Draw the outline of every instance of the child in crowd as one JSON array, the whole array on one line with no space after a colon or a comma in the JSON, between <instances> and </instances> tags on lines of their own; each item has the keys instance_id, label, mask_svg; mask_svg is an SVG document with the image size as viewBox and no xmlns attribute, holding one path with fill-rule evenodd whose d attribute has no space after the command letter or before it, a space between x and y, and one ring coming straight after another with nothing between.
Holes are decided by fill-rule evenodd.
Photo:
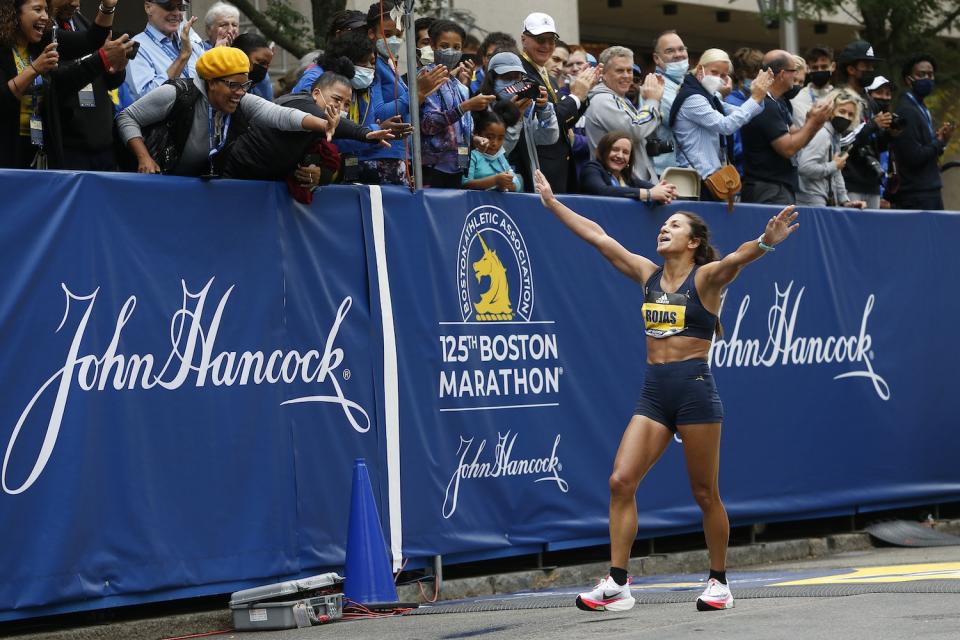
<instances>
[{"instance_id":1,"label":"child in crowd","mask_svg":"<svg viewBox=\"0 0 960 640\"><path fill-rule=\"evenodd\" d=\"M471 112L484 110L496 98L491 95L478 95L468 99L468 90L456 77L458 71L465 31L456 23L445 20L436 20L429 29L435 64L428 64L424 68L428 73L440 64L446 68L449 77L435 92L427 96L421 107L421 118L424 185L430 187L461 188L462 175L469 165L470 142L472 137L473 123Z\"/></svg>"},{"instance_id":2,"label":"child in crowd","mask_svg":"<svg viewBox=\"0 0 960 640\"><path fill-rule=\"evenodd\" d=\"M494 109L503 118L506 128L503 150L512 160L517 171L526 183L525 188L532 189L532 173L539 167L536 148L540 145L551 145L559 139L560 128L552 103L548 101L546 89L541 86L537 97L516 93L517 87L529 79L519 57L510 51L500 51L490 58L487 71L480 89L484 93L495 94L498 99ZM525 152L513 152L519 146L523 148ZM518 145L523 136L525 145Z\"/></svg>"},{"instance_id":3,"label":"child in crowd","mask_svg":"<svg viewBox=\"0 0 960 640\"><path fill-rule=\"evenodd\" d=\"M522 183L509 164L503 149L506 127L502 117L490 109L477 113L474 118L476 136L482 139L480 144L471 152L469 170L463 178L463 186L468 189L508 191L522 191Z\"/></svg>"}]
</instances>

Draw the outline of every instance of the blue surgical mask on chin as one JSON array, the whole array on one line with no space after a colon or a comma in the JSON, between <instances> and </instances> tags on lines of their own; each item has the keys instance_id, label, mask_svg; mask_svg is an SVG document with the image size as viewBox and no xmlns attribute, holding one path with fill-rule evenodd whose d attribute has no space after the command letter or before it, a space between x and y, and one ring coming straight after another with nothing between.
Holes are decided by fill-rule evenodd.
<instances>
[{"instance_id":1,"label":"blue surgical mask on chin","mask_svg":"<svg viewBox=\"0 0 960 640\"><path fill-rule=\"evenodd\" d=\"M751 93L752 81L751 79L744 79L741 84L744 92L745 93Z\"/></svg>"},{"instance_id":2,"label":"blue surgical mask on chin","mask_svg":"<svg viewBox=\"0 0 960 640\"><path fill-rule=\"evenodd\" d=\"M351 84L354 89L360 90L367 89L372 84L376 70L370 68L357 66L355 69L355 75L351 80Z\"/></svg>"},{"instance_id":3,"label":"blue surgical mask on chin","mask_svg":"<svg viewBox=\"0 0 960 640\"><path fill-rule=\"evenodd\" d=\"M684 60L667 63L664 69L664 74L669 78L675 82L680 83L689 69L689 60Z\"/></svg>"},{"instance_id":4,"label":"blue surgical mask on chin","mask_svg":"<svg viewBox=\"0 0 960 640\"><path fill-rule=\"evenodd\" d=\"M481 156L488 160L492 161L496 159L499 155L500 154L500 150L499 150L495 153L491 154L478 150Z\"/></svg>"}]
</instances>

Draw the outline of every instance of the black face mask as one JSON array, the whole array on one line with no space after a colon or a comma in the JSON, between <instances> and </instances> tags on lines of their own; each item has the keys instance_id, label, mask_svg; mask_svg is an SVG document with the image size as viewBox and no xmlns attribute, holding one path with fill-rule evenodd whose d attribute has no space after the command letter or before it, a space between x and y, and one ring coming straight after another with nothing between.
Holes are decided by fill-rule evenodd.
<instances>
[{"instance_id":1,"label":"black face mask","mask_svg":"<svg viewBox=\"0 0 960 640\"><path fill-rule=\"evenodd\" d=\"M783 94L783 98L788 101L791 100L798 95L802 87L796 85Z\"/></svg>"},{"instance_id":2,"label":"black face mask","mask_svg":"<svg viewBox=\"0 0 960 640\"><path fill-rule=\"evenodd\" d=\"M874 99L875 102L880 112L889 112L890 104L891 101L887 99Z\"/></svg>"},{"instance_id":3,"label":"black face mask","mask_svg":"<svg viewBox=\"0 0 960 640\"><path fill-rule=\"evenodd\" d=\"M838 134L842 134L849 128L852 123L850 119L844 117L838 116L834 116L830 122L834 129Z\"/></svg>"},{"instance_id":4,"label":"black face mask","mask_svg":"<svg viewBox=\"0 0 960 640\"><path fill-rule=\"evenodd\" d=\"M263 81L266 77L268 72L268 68L262 65L256 63L252 63L248 76L249 80L253 82L254 86Z\"/></svg>"},{"instance_id":5,"label":"black face mask","mask_svg":"<svg viewBox=\"0 0 960 640\"><path fill-rule=\"evenodd\" d=\"M866 70L861 73L861 75L859 79L859 83L862 88L866 88L872 83L876 76L876 72L872 70Z\"/></svg>"},{"instance_id":6,"label":"black face mask","mask_svg":"<svg viewBox=\"0 0 960 640\"><path fill-rule=\"evenodd\" d=\"M828 70L819 70L817 71L812 71L808 73L807 77L813 85L819 89L824 87L830 80L832 76L832 72Z\"/></svg>"}]
</instances>

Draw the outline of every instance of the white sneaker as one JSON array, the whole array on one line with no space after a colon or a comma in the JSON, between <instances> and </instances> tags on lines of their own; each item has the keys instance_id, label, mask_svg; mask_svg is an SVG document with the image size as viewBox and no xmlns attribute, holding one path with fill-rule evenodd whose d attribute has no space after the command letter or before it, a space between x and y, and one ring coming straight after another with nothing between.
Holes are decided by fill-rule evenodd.
<instances>
[{"instance_id":1,"label":"white sneaker","mask_svg":"<svg viewBox=\"0 0 960 640\"><path fill-rule=\"evenodd\" d=\"M579 594L576 600L576 605L579 609L587 611L625 611L631 609L635 603L635 599L631 594L629 577L625 585L619 585L608 575L591 591Z\"/></svg>"},{"instance_id":2,"label":"white sneaker","mask_svg":"<svg viewBox=\"0 0 960 640\"><path fill-rule=\"evenodd\" d=\"M708 580L707 586L697 601L697 609L700 611L710 611L734 608L734 599L728 585L720 583L718 580L712 578Z\"/></svg>"}]
</instances>

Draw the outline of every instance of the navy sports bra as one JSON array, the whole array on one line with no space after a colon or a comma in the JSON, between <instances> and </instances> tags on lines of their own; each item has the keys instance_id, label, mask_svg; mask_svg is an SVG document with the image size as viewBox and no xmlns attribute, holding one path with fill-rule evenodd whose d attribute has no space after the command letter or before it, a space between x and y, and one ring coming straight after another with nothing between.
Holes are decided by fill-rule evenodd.
<instances>
[{"instance_id":1,"label":"navy sports bra","mask_svg":"<svg viewBox=\"0 0 960 640\"><path fill-rule=\"evenodd\" d=\"M647 281L644 288L645 296L642 312L646 335L655 338L664 338L680 334L691 337L711 340L718 321L717 317L704 308L695 287L695 275L699 267L695 266L675 293L666 293L662 291L661 281L664 268L659 268Z\"/></svg>"}]
</instances>

